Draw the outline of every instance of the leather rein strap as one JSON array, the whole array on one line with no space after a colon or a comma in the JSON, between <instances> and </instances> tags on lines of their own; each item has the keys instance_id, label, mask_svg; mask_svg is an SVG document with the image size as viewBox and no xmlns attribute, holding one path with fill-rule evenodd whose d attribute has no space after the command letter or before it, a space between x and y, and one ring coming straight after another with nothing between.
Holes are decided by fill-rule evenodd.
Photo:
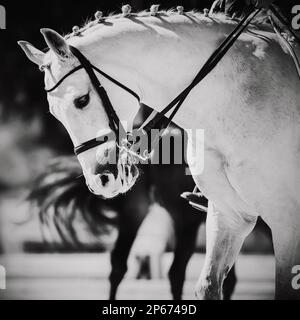
<instances>
[{"instance_id":1,"label":"leather rein strap","mask_svg":"<svg viewBox=\"0 0 300 320\"><path fill-rule=\"evenodd\" d=\"M189 86L185 89L174 99L159 113L156 114L149 122L146 120L140 129L147 133L153 128L158 128L164 131L170 124L175 115L186 98L194 87L198 84L209 74L225 55L245 29L251 22L255 16L259 13L261 9L252 9L239 23L236 27L226 38L221 44L214 52L209 58L193 80ZM167 119L165 116L173 107L174 109L170 116Z\"/></svg>"},{"instance_id":2,"label":"leather rein strap","mask_svg":"<svg viewBox=\"0 0 300 320\"><path fill-rule=\"evenodd\" d=\"M203 80L214 68L232 46L241 34L261 9L257 9L253 8L238 24L234 30L227 37L209 58L188 87L187 87L160 112L153 111L155 116L150 115L144 122L138 130L142 131L145 135L155 128L163 131L167 129L175 115L193 88ZM94 88L101 100L109 121L109 126L116 136L116 138L122 137L126 138L128 136L119 119L104 88L101 84L94 71L100 74L136 98L140 103L140 98L138 94L93 65L89 61L77 48L69 45L71 53L79 60L80 64L64 76L50 89L45 89L48 93L53 91L58 88L63 81L72 74L81 69L86 71ZM77 156L82 153L90 149L102 144L108 140L107 134L92 139L85 142L74 148L74 152ZM161 133L154 138L154 144L150 147L153 149L160 139L162 135ZM171 114L167 119L166 114L174 108ZM129 148L134 144L127 144Z\"/></svg>"}]
</instances>

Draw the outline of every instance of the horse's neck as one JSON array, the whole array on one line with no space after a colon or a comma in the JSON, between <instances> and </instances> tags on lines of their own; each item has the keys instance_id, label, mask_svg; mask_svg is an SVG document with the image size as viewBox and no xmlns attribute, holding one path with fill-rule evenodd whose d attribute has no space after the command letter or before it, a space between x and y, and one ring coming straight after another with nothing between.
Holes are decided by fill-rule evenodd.
<instances>
[{"instance_id":1,"label":"horse's neck","mask_svg":"<svg viewBox=\"0 0 300 320\"><path fill-rule=\"evenodd\" d=\"M127 86L140 94L142 102L160 111L186 87L193 79L201 67L220 41L225 36L217 31L221 28L216 24L216 26L186 24L188 25L178 25L175 33L171 29L167 29L158 34L156 31L132 32L125 33L121 38L96 44L100 50L93 50L97 55L97 65ZM229 30L233 26L228 26Z\"/></svg>"}]
</instances>

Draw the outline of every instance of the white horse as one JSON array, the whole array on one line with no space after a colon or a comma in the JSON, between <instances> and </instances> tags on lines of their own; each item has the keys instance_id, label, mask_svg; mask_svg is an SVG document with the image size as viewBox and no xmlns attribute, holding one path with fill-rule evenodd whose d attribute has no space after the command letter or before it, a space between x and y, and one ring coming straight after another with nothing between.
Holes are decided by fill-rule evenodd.
<instances>
[{"instance_id":1,"label":"white horse","mask_svg":"<svg viewBox=\"0 0 300 320\"><path fill-rule=\"evenodd\" d=\"M223 281L233 264L245 238L254 227L258 216L262 217L272 230L276 261L276 298L300 298L300 292L292 287L293 267L300 264L300 94L298 77L291 56L268 26L251 25L248 32L243 33L219 64L204 80L191 91L174 120L183 129L205 129L204 171L200 174L193 165L191 171L196 184L210 201L207 222L207 246L206 259L196 289L196 297L206 299L220 299ZM160 111L181 91L188 85L209 56L232 30L237 23L217 15L208 17L192 12L184 14L169 11L153 14L147 13L111 16L99 23L93 23L80 31L76 28L71 36L64 38L55 31L48 29L41 30L50 50L45 54L26 42L19 42L29 59L45 70L45 84L48 88L54 85L79 63L70 52L70 44L80 49L92 63L139 94L144 103ZM85 71L81 69L71 75L54 91L48 94L49 110L66 128L75 146L104 132L109 132L108 119ZM78 155L87 183L94 192L108 198L127 191L136 180L137 171L132 169L125 180L119 165L118 172L111 174L101 161L117 146L110 141ZM120 119L132 123L139 106L133 97L105 78L98 75ZM190 135L188 143L189 150L195 147L196 140ZM106 179L102 178L105 169Z\"/></svg>"}]
</instances>

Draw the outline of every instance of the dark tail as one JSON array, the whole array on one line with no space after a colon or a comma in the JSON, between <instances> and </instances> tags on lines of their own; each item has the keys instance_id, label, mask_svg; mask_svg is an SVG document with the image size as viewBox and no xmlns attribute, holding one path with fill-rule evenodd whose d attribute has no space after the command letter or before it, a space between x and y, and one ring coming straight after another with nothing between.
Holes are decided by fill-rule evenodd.
<instances>
[{"instance_id":1,"label":"dark tail","mask_svg":"<svg viewBox=\"0 0 300 320\"><path fill-rule=\"evenodd\" d=\"M73 156L58 157L50 162L45 172L37 178L28 199L31 202L36 205L44 238L54 249L60 248L71 249L100 249L101 245L101 238L109 235L113 226L116 222L116 215L106 209L104 200L91 194L86 186L79 163Z\"/></svg>"}]
</instances>

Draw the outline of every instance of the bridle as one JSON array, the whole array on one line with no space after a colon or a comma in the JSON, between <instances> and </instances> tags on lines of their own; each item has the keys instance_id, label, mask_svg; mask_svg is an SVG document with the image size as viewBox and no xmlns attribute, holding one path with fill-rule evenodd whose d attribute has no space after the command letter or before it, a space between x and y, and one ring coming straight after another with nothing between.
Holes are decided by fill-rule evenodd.
<instances>
[{"instance_id":1,"label":"bridle","mask_svg":"<svg viewBox=\"0 0 300 320\"><path fill-rule=\"evenodd\" d=\"M81 64L73 69L58 81L53 87L49 89L44 90L49 93L53 91L60 86L63 81L71 75L79 70L84 69L88 75L94 89L97 93L103 105L103 107L107 115L109 122L109 126L115 135L117 137L126 134L125 130L116 113L109 98L105 89L104 89L95 73L95 71L103 76L115 84L129 93L133 96L140 102L140 97L133 91L124 85L90 63L88 59L76 48L72 46L69 46L71 53L77 58L80 63ZM108 140L108 136L104 135L89 140L79 145L74 148L74 152L77 156L82 153L90 149L102 144Z\"/></svg>"},{"instance_id":2,"label":"bridle","mask_svg":"<svg viewBox=\"0 0 300 320\"><path fill-rule=\"evenodd\" d=\"M179 94L160 112L155 111L146 119L138 130L147 135L153 128L161 130L154 138L154 144L151 146L152 150L162 136L162 132L167 129L175 115L192 89L204 79L214 68L232 46L241 34L261 9L256 9L253 7L208 59L191 83ZM45 89L46 92L51 92L58 88L63 81L71 75L79 70L84 69L88 75L94 89L97 93L103 105L109 121L109 126L118 140L118 146L125 145L129 151L133 147L133 143L128 140L129 135L125 130L105 90L95 73L96 72L103 76L136 98L142 106L139 95L129 88L107 74L93 65L89 61L77 48L70 46L70 51L78 60L80 64L65 75L50 89ZM102 136L98 136L79 145L74 148L74 152L77 156L82 153L106 142L108 138L107 134ZM165 116L173 107L174 109L169 117Z\"/></svg>"}]
</instances>

